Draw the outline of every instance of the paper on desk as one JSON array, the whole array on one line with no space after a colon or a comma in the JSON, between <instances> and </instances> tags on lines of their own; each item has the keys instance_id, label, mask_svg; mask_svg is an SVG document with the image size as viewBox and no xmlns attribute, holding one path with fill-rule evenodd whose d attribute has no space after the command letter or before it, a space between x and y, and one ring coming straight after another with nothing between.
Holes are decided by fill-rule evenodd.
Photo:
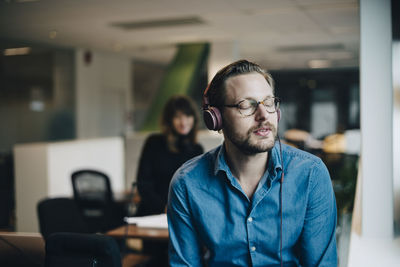
<instances>
[{"instance_id":1,"label":"paper on desk","mask_svg":"<svg viewBox=\"0 0 400 267\"><path fill-rule=\"evenodd\" d=\"M167 216L164 212L164 214L146 216L138 217L125 217L125 221L129 224L134 224L140 227L154 228L158 228L167 229L168 227Z\"/></svg>"}]
</instances>

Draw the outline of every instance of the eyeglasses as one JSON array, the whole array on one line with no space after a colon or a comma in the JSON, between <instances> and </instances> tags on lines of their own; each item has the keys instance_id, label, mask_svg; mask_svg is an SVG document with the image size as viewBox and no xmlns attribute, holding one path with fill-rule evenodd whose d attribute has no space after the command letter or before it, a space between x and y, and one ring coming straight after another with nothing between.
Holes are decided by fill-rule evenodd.
<instances>
[{"instance_id":1,"label":"eyeglasses","mask_svg":"<svg viewBox=\"0 0 400 267\"><path fill-rule=\"evenodd\" d=\"M233 107L238 109L241 115L245 116L249 116L254 115L260 103L261 104L265 107L265 108L268 113L272 113L276 112L279 108L281 100L277 97L271 97L261 101L257 101L253 99L248 99L242 100L238 103L233 105L224 105L224 107L229 107L233 108Z\"/></svg>"}]
</instances>

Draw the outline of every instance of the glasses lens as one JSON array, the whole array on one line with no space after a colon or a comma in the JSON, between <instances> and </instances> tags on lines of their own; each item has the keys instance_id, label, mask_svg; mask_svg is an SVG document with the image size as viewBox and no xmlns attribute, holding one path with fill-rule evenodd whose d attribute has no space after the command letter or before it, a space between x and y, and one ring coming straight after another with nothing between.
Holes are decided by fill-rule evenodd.
<instances>
[{"instance_id":1,"label":"glasses lens","mask_svg":"<svg viewBox=\"0 0 400 267\"><path fill-rule=\"evenodd\" d=\"M267 99L262 102L268 112L271 113L275 112L275 103L273 98L269 98Z\"/></svg>"},{"instance_id":2,"label":"glasses lens","mask_svg":"<svg viewBox=\"0 0 400 267\"><path fill-rule=\"evenodd\" d=\"M241 101L238 105L239 112L243 115L245 116L249 116L253 114L258 106L257 101L248 99Z\"/></svg>"},{"instance_id":3,"label":"glasses lens","mask_svg":"<svg viewBox=\"0 0 400 267\"><path fill-rule=\"evenodd\" d=\"M258 107L259 103L263 105L265 108L267 112L272 113L276 112L277 109L279 109L279 105L280 101L278 98L268 98L261 102L258 102L256 100L250 99L242 100L242 101L238 103L238 108L240 113L244 116L249 116L253 115L256 111Z\"/></svg>"}]
</instances>

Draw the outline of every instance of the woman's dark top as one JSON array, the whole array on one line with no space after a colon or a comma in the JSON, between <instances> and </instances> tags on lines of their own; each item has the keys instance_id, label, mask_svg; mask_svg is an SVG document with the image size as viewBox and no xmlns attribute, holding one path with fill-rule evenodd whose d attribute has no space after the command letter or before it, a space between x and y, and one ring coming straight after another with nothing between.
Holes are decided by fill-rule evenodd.
<instances>
[{"instance_id":1,"label":"woman's dark top","mask_svg":"<svg viewBox=\"0 0 400 267\"><path fill-rule=\"evenodd\" d=\"M166 136L161 134L153 134L147 138L141 155L138 172L137 181L138 190L141 196L141 200L137 214L139 216L164 213L167 202L169 185L174 173L183 163L192 158L203 153L203 149L201 145L197 144L192 145L187 142L183 142L184 138L178 138L177 143L178 152L173 152L169 150L167 145Z\"/></svg>"}]
</instances>

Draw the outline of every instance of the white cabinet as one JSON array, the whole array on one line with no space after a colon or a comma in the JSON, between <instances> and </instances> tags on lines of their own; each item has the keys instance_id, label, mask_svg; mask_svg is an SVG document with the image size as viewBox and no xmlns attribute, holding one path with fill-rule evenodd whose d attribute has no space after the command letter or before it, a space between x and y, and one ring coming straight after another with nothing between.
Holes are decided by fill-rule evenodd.
<instances>
[{"instance_id":1,"label":"white cabinet","mask_svg":"<svg viewBox=\"0 0 400 267\"><path fill-rule=\"evenodd\" d=\"M106 173L110 178L113 192L123 192L125 182L124 149L124 140L120 137L112 137L110 138L79 140L62 142L19 144L14 147L15 188L16 210L16 230L26 232L39 232L37 212L37 205L38 201L46 197L72 197L73 193L71 179L71 173L80 169L94 169Z\"/></svg>"}]
</instances>

